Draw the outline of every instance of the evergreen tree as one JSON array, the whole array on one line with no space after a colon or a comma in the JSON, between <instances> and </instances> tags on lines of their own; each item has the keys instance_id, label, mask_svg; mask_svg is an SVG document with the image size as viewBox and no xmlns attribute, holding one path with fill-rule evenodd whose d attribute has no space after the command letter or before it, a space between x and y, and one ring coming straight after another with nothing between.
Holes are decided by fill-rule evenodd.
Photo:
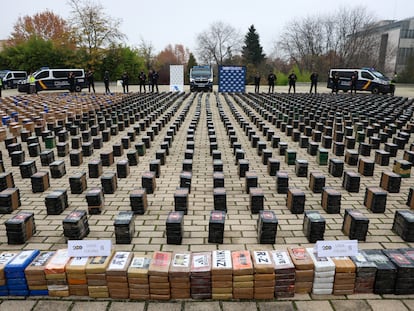
<instances>
[{"instance_id":1,"label":"evergreen tree","mask_svg":"<svg viewBox=\"0 0 414 311\"><path fill-rule=\"evenodd\" d=\"M260 44L260 40L259 35L256 30L253 24L249 28L248 32L245 37L244 41L244 45L242 48L242 55L246 63L256 66L260 65L265 59L265 55L263 52L263 48Z\"/></svg>"}]
</instances>

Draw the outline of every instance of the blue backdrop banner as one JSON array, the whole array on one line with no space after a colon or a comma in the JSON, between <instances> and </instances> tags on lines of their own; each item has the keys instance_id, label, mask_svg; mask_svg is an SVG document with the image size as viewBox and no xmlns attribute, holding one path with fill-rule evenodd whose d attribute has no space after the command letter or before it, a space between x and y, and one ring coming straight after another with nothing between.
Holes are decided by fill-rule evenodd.
<instances>
[{"instance_id":1,"label":"blue backdrop banner","mask_svg":"<svg viewBox=\"0 0 414 311\"><path fill-rule=\"evenodd\" d=\"M246 70L246 66L219 66L219 92L245 92Z\"/></svg>"}]
</instances>

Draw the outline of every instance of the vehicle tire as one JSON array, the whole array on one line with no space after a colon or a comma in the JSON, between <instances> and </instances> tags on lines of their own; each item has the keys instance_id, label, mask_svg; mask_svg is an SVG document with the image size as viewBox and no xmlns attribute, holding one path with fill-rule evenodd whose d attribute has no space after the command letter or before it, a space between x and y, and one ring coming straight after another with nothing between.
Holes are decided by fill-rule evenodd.
<instances>
[{"instance_id":1,"label":"vehicle tire","mask_svg":"<svg viewBox=\"0 0 414 311\"><path fill-rule=\"evenodd\" d=\"M372 94L379 94L379 89L376 87L372 89Z\"/></svg>"},{"instance_id":2,"label":"vehicle tire","mask_svg":"<svg viewBox=\"0 0 414 311\"><path fill-rule=\"evenodd\" d=\"M348 89L344 89L343 92L346 93L348 92Z\"/></svg>"},{"instance_id":3,"label":"vehicle tire","mask_svg":"<svg viewBox=\"0 0 414 311\"><path fill-rule=\"evenodd\" d=\"M80 85L76 85L75 87L75 91L77 92L81 92L82 90L81 86Z\"/></svg>"}]
</instances>

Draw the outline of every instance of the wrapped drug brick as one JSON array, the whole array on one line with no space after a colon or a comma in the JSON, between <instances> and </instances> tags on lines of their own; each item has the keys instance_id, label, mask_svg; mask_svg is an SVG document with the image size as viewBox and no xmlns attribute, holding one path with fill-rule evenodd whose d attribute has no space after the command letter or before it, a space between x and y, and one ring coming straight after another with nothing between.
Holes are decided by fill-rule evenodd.
<instances>
[{"instance_id":1,"label":"wrapped drug brick","mask_svg":"<svg viewBox=\"0 0 414 311\"><path fill-rule=\"evenodd\" d=\"M151 262L148 271L149 278L149 282L150 298L153 300L171 300L170 283L168 275L171 262L172 258L172 254L168 252L163 252L157 251L153 253Z\"/></svg>"},{"instance_id":2,"label":"wrapped drug brick","mask_svg":"<svg viewBox=\"0 0 414 311\"><path fill-rule=\"evenodd\" d=\"M374 213L384 213L386 208L387 196L387 192L381 188L379 187L367 187L366 190L364 198L364 204L367 208L368 209Z\"/></svg>"},{"instance_id":3,"label":"wrapped drug brick","mask_svg":"<svg viewBox=\"0 0 414 311\"><path fill-rule=\"evenodd\" d=\"M48 262L45 267L44 271L46 277L49 296L56 297L65 297L69 296L69 287L67 281L65 268L70 259L67 249L58 249Z\"/></svg>"},{"instance_id":4,"label":"wrapped drug brick","mask_svg":"<svg viewBox=\"0 0 414 311\"><path fill-rule=\"evenodd\" d=\"M350 258L346 256L342 256L338 257L333 257L331 258L335 265L335 275L333 291L333 295L350 295L354 293L355 284L356 278L356 266Z\"/></svg>"},{"instance_id":5,"label":"wrapped drug brick","mask_svg":"<svg viewBox=\"0 0 414 311\"><path fill-rule=\"evenodd\" d=\"M20 193L19 189L17 188L6 188L0 192L0 214L12 213L16 209L21 206Z\"/></svg>"},{"instance_id":6,"label":"wrapped drug brick","mask_svg":"<svg viewBox=\"0 0 414 311\"><path fill-rule=\"evenodd\" d=\"M356 256L351 256L350 258L356 266L356 273L354 293L373 293L374 289L375 279L377 268L376 264L367 257L364 251L359 251Z\"/></svg>"},{"instance_id":7,"label":"wrapped drug brick","mask_svg":"<svg viewBox=\"0 0 414 311\"><path fill-rule=\"evenodd\" d=\"M396 267L397 271L396 275L395 290L395 295L409 295L414 293L414 262L403 250L393 249L384 249L383 252L391 261Z\"/></svg>"},{"instance_id":8,"label":"wrapped drug brick","mask_svg":"<svg viewBox=\"0 0 414 311\"><path fill-rule=\"evenodd\" d=\"M80 240L87 236L90 232L88 220L86 211L80 210L76 210L68 214L63 221L63 232L66 240Z\"/></svg>"},{"instance_id":9,"label":"wrapped drug brick","mask_svg":"<svg viewBox=\"0 0 414 311\"><path fill-rule=\"evenodd\" d=\"M322 196L321 200L322 206L326 213L331 214L336 214L340 213L341 205L341 192L331 187L324 187L323 189Z\"/></svg>"},{"instance_id":10,"label":"wrapped drug brick","mask_svg":"<svg viewBox=\"0 0 414 311\"><path fill-rule=\"evenodd\" d=\"M232 255L233 274L233 299L253 299L254 295L254 286L253 265L249 251L233 251L231 255Z\"/></svg>"},{"instance_id":11,"label":"wrapped drug brick","mask_svg":"<svg viewBox=\"0 0 414 311\"><path fill-rule=\"evenodd\" d=\"M382 250L364 250L365 255L369 261L374 262L377 268L376 277L375 275L374 292L376 294L394 294L395 290L395 284L397 277L397 269L395 265L391 261L383 252Z\"/></svg>"},{"instance_id":12,"label":"wrapped drug brick","mask_svg":"<svg viewBox=\"0 0 414 311\"><path fill-rule=\"evenodd\" d=\"M41 251L38 255L25 269L25 276L26 278L30 296L39 296L48 295L48 289L46 277L45 273L45 269L46 265L55 253L54 251Z\"/></svg>"},{"instance_id":13,"label":"wrapped drug brick","mask_svg":"<svg viewBox=\"0 0 414 311\"><path fill-rule=\"evenodd\" d=\"M289 188L287 194L287 206L289 210L290 210L292 214L302 214L304 213L305 201L305 193L301 190L297 188Z\"/></svg>"},{"instance_id":14,"label":"wrapped drug brick","mask_svg":"<svg viewBox=\"0 0 414 311\"><path fill-rule=\"evenodd\" d=\"M254 299L273 299L274 295L275 286L275 282L274 263L272 259L271 253L267 251L251 251L251 256L253 264L254 279Z\"/></svg>"},{"instance_id":15,"label":"wrapped drug brick","mask_svg":"<svg viewBox=\"0 0 414 311\"><path fill-rule=\"evenodd\" d=\"M258 237L258 242L261 244L275 244L277 231L278 220L274 212L272 211L260 211L257 223Z\"/></svg>"},{"instance_id":16,"label":"wrapped drug brick","mask_svg":"<svg viewBox=\"0 0 414 311\"><path fill-rule=\"evenodd\" d=\"M135 189L131 191L130 196L130 202L131 210L136 214L144 214L148 207L148 203L146 190L143 188L139 188L141 189Z\"/></svg>"},{"instance_id":17,"label":"wrapped drug brick","mask_svg":"<svg viewBox=\"0 0 414 311\"><path fill-rule=\"evenodd\" d=\"M133 256L133 253L130 252L118 251L113 256L106 271L106 278L109 294L110 297L116 299L129 299L128 274L128 269Z\"/></svg>"},{"instance_id":18,"label":"wrapped drug brick","mask_svg":"<svg viewBox=\"0 0 414 311\"><path fill-rule=\"evenodd\" d=\"M295 293L311 293L313 285L314 277L314 264L312 259L307 251L305 247L288 247L287 249L293 263L295 267Z\"/></svg>"},{"instance_id":19,"label":"wrapped drug brick","mask_svg":"<svg viewBox=\"0 0 414 311\"><path fill-rule=\"evenodd\" d=\"M72 257L65 267L67 280L70 295L81 296L88 296L89 294L87 282L86 269L89 259L89 257Z\"/></svg>"},{"instance_id":20,"label":"wrapped drug brick","mask_svg":"<svg viewBox=\"0 0 414 311\"><path fill-rule=\"evenodd\" d=\"M152 255L147 255L136 253L134 253L128 270L129 299L146 300L150 299L148 271L151 260Z\"/></svg>"},{"instance_id":21,"label":"wrapped drug brick","mask_svg":"<svg viewBox=\"0 0 414 311\"><path fill-rule=\"evenodd\" d=\"M166 228L167 244L174 244L178 245L181 244L183 236L183 230L184 212L180 211L172 211L174 212L169 212L169 213L166 220Z\"/></svg>"},{"instance_id":22,"label":"wrapped drug brick","mask_svg":"<svg viewBox=\"0 0 414 311\"><path fill-rule=\"evenodd\" d=\"M211 243L216 243L221 244L223 243L224 229L225 225L226 213L225 211L212 211L210 212L209 225L209 229L208 242Z\"/></svg>"},{"instance_id":23,"label":"wrapped drug brick","mask_svg":"<svg viewBox=\"0 0 414 311\"><path fill-rule=\"evenodd\" d=\"M87 192L85 196L87 201L88 209L89 214L99 214L101 213L104 206L104 194L101 188L93 188Z\"/></svg>"},{"instance_id":24,"label":"wrapped drug brick","mask_svg":"<svg viewBox=\"0 0 414 311\"><path fill-rule=\"evenodd\" d=\"M216 250L212 252L212 268L211 272L212 276L212 299L227 300L233 298L233 271L231 251L227 250Z\"/></svg>"},{"instance_id":25,"label":"wrapped drug brick","mask_svg":"<svg viewBox=\"0 0 414 311\"><path fill-rule=\"evenodd\" d=\"M312 292L314 294L321 295L319 294L326 295L332 294L335 274L335 265L333 261L332 261L330 257L320 257L315 253L313 248L307 248L307 251L314 264L314 276Z\"/></svg>"},{"instance_id":26,"label":"wrapped drug brick","mask_svg":"<svg viewBox=\"0 0 414 311\"><path fill-rule=\"evenodd\" d=\"M212 283L211 277L212 261L211 252L193 252L191 258L191 269L190 273L191 291L191 297L194 299L210 299L212 295L212 291L211 287Z\"/></svg>"},{"instance_id":27,"label":"wrapped drug brick","mask_svg":"<svg viewBox=\"0 0 414 311\"><path fill-rule=\"evenodd\" d=\"M8 239L8 244L18 245L19 244L23 244L31 238L36 231L36 228L34 218L34 213L30 212L24 212L22 211L12 217L5 222L7 239Z\"/></svg>"},{"instance_id":28,"label":"wrapped drug brick","mask_svg":"<svg viewBox=\"0 0 414 311\"><path fill-rule=\"evenodd\" d=\"M120 211L116 217L114 221L114 225L115 233L116 244L129 244L131 243L134 236L135 230L135 216L133 212L131 211Z\"/></svg>"},{"instance_id":29,"label":"wrapped drug brick","mask_svg":"<svg viewBox=\"0 0 414 311\"><path fill-rule=\"evenodd\" d=\"M108 256L93 256L89 258L86 268L86 273L88 286L89 296L93 298L109 298L109 290L106 278L106 271L111 261L114 254L113 252Z\"/></svg>"},{"instance_id":30,"label":"wrapped drug brick","mask_svg":"<svg viewBox=\"0 0 414 311\"><path fill-rule=\"evenodd\" d=\"M190 282L191 264L191 252L173 252L172 258L169 270L169 277L171 293L171 299L186 299L191 298L191 286Z\"/></svg>"},{"instance_id":31,"label":"wrapped drug brick","mask_svg":"<svg viewBox=\"0 0 414 311\"><path fill-rule=\"evenodd\" d=\"M274 292L275 298L286 298L293 297L295 293L295 276L296 269L287 250L275 250L270 252L274 263L275 283ZM301 282L302 289L304 284Z\"/></svg>"},{"instance_id":32,"label":"wrapped drug brick","mask_svg":"<svg viewBox=\"0 0 414 311\"><path fill-rule=\"evenodd\" d=\"M67 190L65 189L60 189L52 192L48 194L45 198L45 203L48 215L58 215L62 213L68 206L68 201Z\"/></svg>"},{"instance_id":33,"label":"wrapped drug brick","mask_svg":"<svg viewBox=\"0 0 414 311\"><path fill-rule=\"evenodd\" d=\"M363 215L361 211L357 210L350 209L346 209L345 212L342 228L343 233L349 237L349 239L355 239L359 241L365 241L368 230L369 220L366 216Z\"/></svg>"},{"instance_id":34,"label":"wrapped drug brick","mask_svg":"<svg viewBox=\"0 0 414 311\"><path fill-rule=\"evenodd\" d=\"M25 250L21 252L5 265L4 269L4 273L7 280L7 284L9 295L16 296L29 296L29 291L24 271L25 269L34 259L40 253L39 250Z\"/></svg>"},{"instance_id":35,"label":"wrapped drug brick","mask_svg":"<svg viewBox=\"0 0 414 311\"><path fill-rule=\"evenodd\" d=\"M320 240L324 240L325 226L326 222L324 218L322 217L318 211L312 210L308 210L310 211L305 211L303 223L303 231L305 235L310 243L315 243L315 242Z\"/></svg>"},{"instance_id":36,"label":"wrapped drug brick","mask_svg":"<svg viewBox=\"0 0 414 311\"><path fill-rule=\"evenodd\" d=\"M410 210L399 210L395 211L394 219L392 229L392 231L399 235L403 240L409 242L413 242L414 240L414 212Z\"/></svg>"}]
</instances>

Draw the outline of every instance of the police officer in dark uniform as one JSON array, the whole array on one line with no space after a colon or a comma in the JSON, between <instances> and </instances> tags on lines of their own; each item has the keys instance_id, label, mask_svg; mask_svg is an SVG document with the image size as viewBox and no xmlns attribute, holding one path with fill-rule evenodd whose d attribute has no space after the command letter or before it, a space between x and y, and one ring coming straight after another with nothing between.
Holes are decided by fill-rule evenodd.
<instances>
[{"instance_id":1,"label":"police officer in dark uniform","mask_svg":"<svg viewBox=\"0 0 414 311\"><path fill-rule=\"evenodd\" d=\"M138 78L139 79L140 91L141 94L142 90L142 86L144 90L144 93L146 93L146 84L145 86L146 80L146 76L144 72L142 71L141 71Z\"/></svg>"},{"instance_id":2,"label":"police officer in dark uniform","mask_svg":"<svg viewBox=\"0 0 414 311\"><path fill-rule=\"evenodd\" d=\"M314 89L315 95L317 92L318 74L317 72L313 72L310 77L311 83L310 92L311 94L314 87Z\"/></svg>"},{"instance_id":3,"label":"police officer in dark uniform","mask_svg":"<svg viewBox=\"0 0 414 311\"><path fill-rule=\"evenodd\" d=\"M268 82L269 88L268 93L274 93L274 88L275 82L277 79L276 75L272 72L270 72L268 76Z\"/></svg>"},{"instance_id":4,"label":"police officer in dark uniform","mask_svg":"<svg viewBox=\"0 0 414 311\"><path fill-rule=\"evenodd\" d=\"M351 78L351 95L354 91L355 95L357 90L358 72L356 70L352 75Z\"/></svg>"},{"instance_id":5,"label":"police officer in dark uniform","mask_svg":"<svg viewBox=\"0 0 414 311\"><path fill-rule=\"evenodd\" d=\"M296 83L297 77L295 73L293 72L288 76L289 84L289 88L288 93L290 93L292 86L293 88L293 93L296 93L295 85Z\"/></svg>"},{"instance_id":6,"label":"police officer in dark uniform","mask_svg":"<svg viewBox=\"0 0 414 311\"><path fill-rule=\"evenodd\" d=\"M336 93L337 95L339 88L339 75L336 71L334 74L333 72L332 83L332 93Z\"/></svg>"},{"instance_id":7,"label":"police officer in dark uniform","mask_svg":"<svg viewBox=\"0 0 414 311\"><path fill-rule=\"evenodd\" d=\"M128 76L127 72L124 72L121 78L122 81L123 93L128 93L129 91L129 74Z\"/></svg>"},{"instance_id":8,"label":"police officer in dark uniform","mask_svg":"<svg viewBox=\"0 0 414 311\"><path fill-rule=\"evenodd\" d=\"M260 76L259 72L257 72L254 78L255 89L255 93L259 93L260 83L261 76Z\"/></svg>"}]
</instances>

